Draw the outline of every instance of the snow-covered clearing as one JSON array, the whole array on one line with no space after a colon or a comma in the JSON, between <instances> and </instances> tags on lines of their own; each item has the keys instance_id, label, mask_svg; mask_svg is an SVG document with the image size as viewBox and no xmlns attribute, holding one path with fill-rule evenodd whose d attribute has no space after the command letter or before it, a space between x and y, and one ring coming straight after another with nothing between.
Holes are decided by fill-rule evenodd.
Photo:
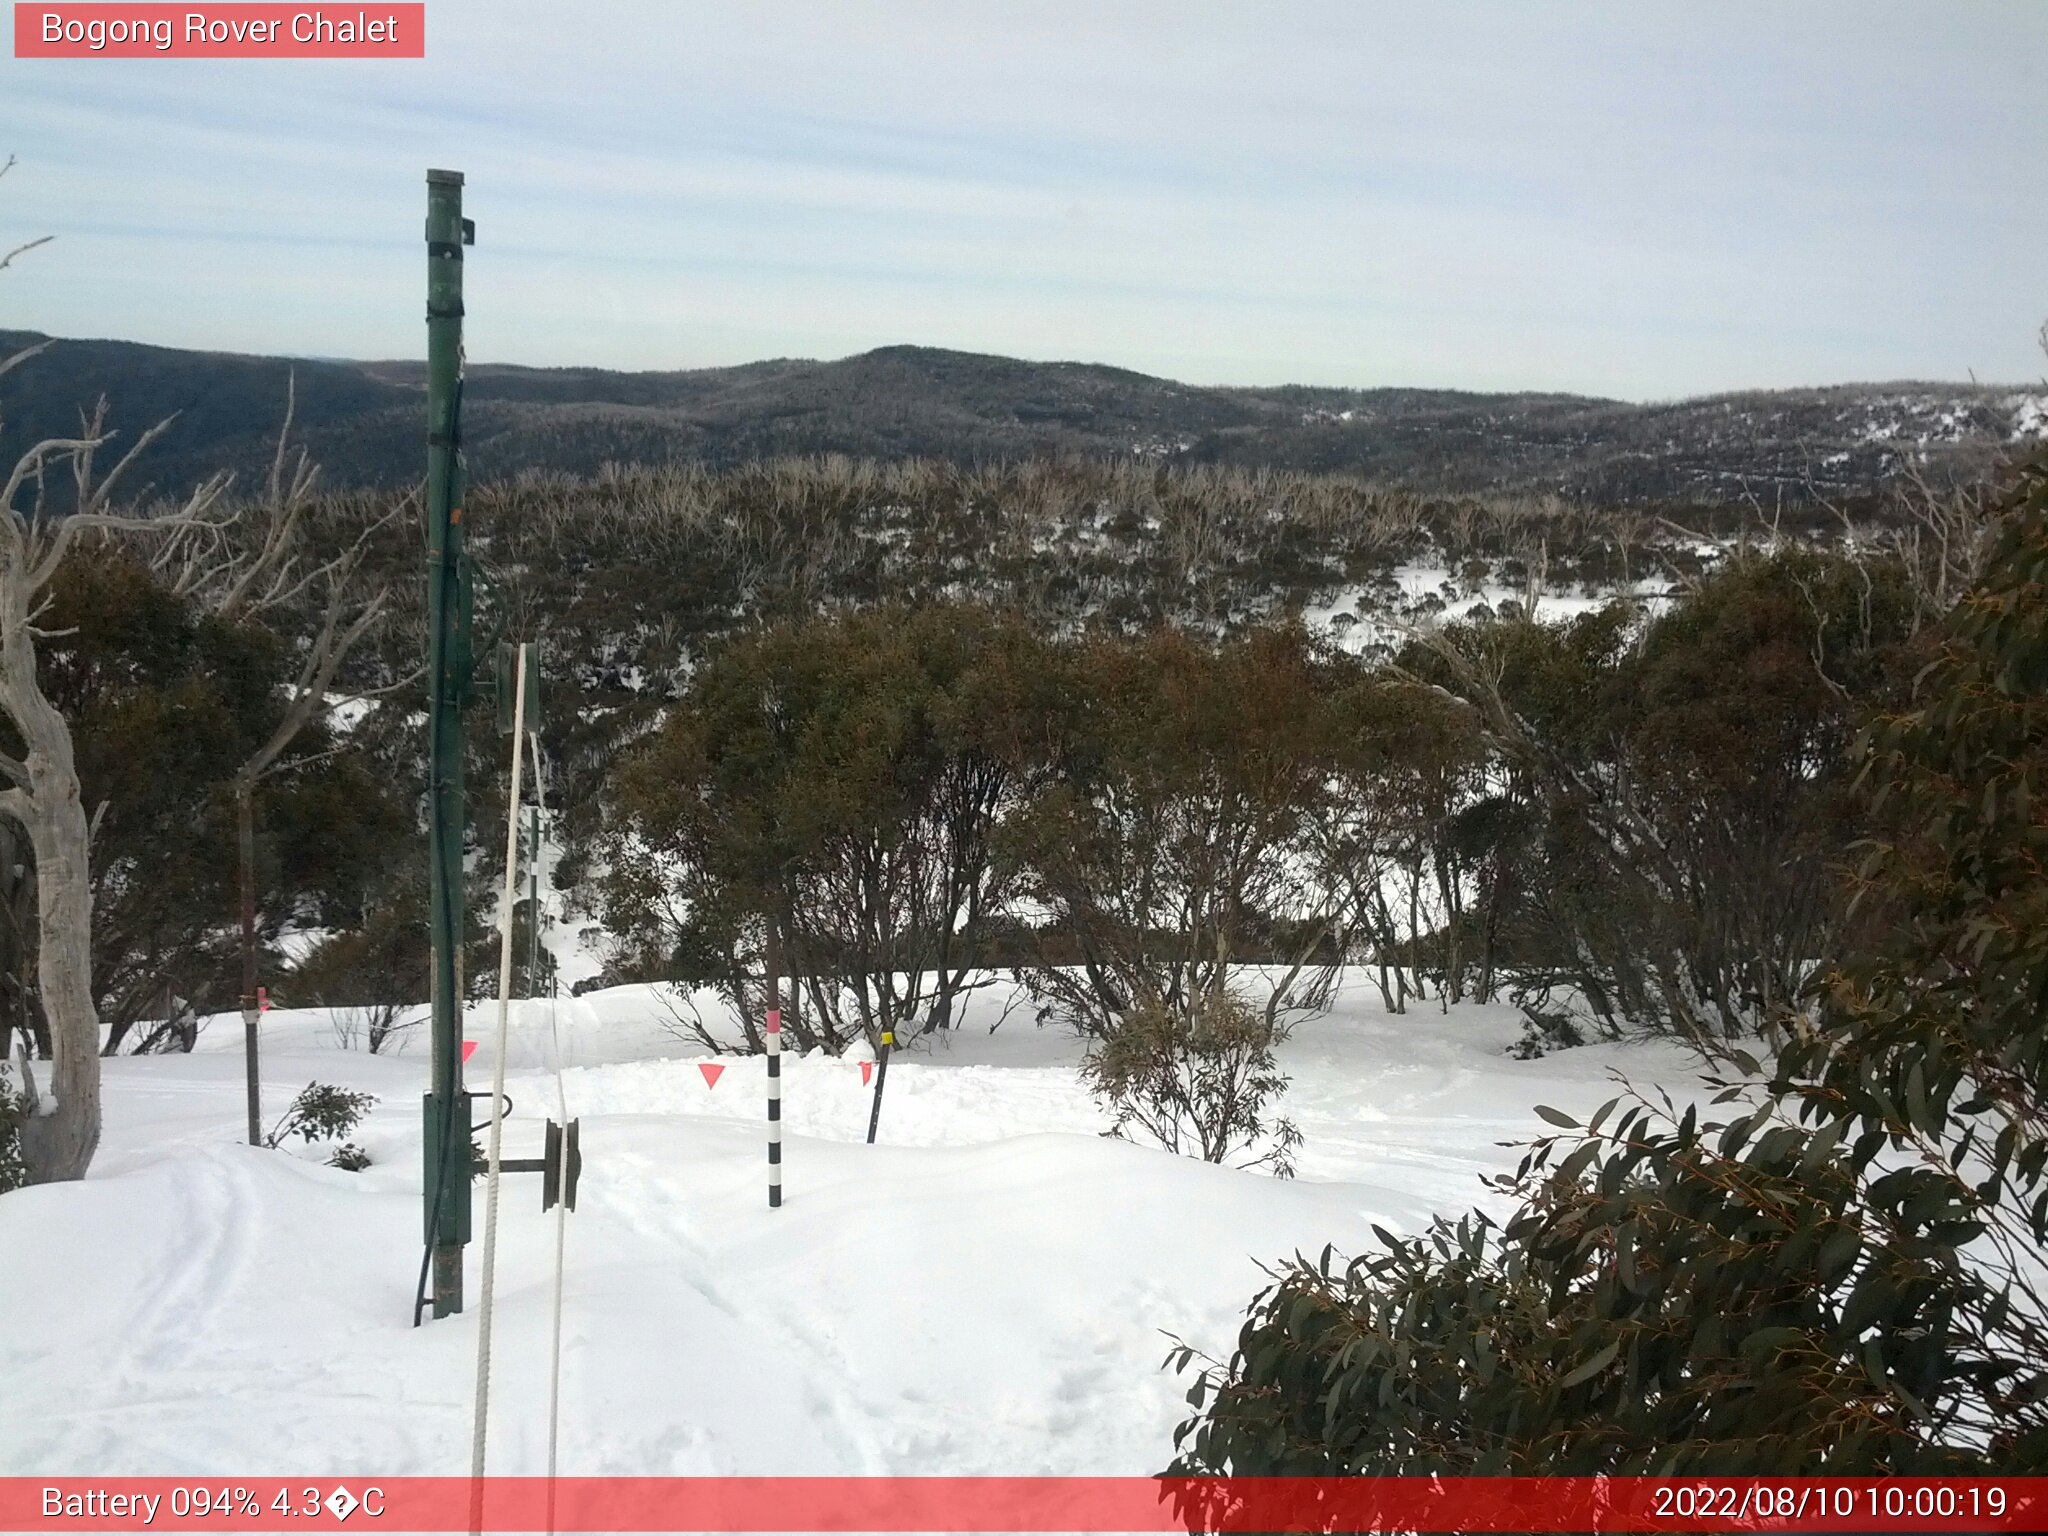
<instances>
[{"instance_id":1,"label":"snow-covered clearing","mask_svg":"<svg viewBox=\"0 0 2048 1536\"><path fill-rule=\"evenodd\" d=\"M766 1209L762 1061L734 1057L711 1088L645 988L557 1003L571 1111L583 1119L584 1185L569 1224L561 1464L564 1473L1144 1474L1165 1466L1187 1383L1160 1371L1168 1333L1226 1355L1265 1261L1370 1245L1370 1222L1408 1231L1480 1199L1479 1175L1512 1165L1508 1141L1539 1133L1538 1101L1583 1113L1613 1093L1609 1069L1677 1091L1695 1083L1683 1054L1668 1045L1592 1046L1524 1063L1504 1054L1518 1021L1505 1006L1387 1015L1360 976L1331 1017L1302 1026L1282 1054L1294 1080L1284 1109L1303 1129L1299 1179L1287 1182L1112 1141L1075 1074L1076 1045L1019 1014L989 1034L1003 999L980 993L964 1030L891 1064L880 1147L862 1145L869 1097L856 1062L814 1055L785 1061L787 1203ZM0 1349L0 1472L15 1474L450 1474L467 1471L475 1315L409 1327L420 1240L420 1099L428 1062L422 1033L397 1057L339 1049L325 1014L280 1011L265 1022L264 1093L272 1116L311 1078L368 1090L381 1100L357 1139L376 1163L358 1175L244 1146L239 1021L215 1020L195 1054L107 1061L106 1140L90 1180L0 1196L0 1291L15 1303ZM543 1470L553 1218L541 1216L536 1178L508 1174L499 1257L491 1468L505 1474ZM515 1005L506 1155L534 1155L553 1094L547 1003ZM488 1043L468 1068L471 1084L489 1085ZM492 1008L483 1006L467 1032L488 1042ZM482 1243L469 1249L472 1302Z\"/></svg>"},{"instance_id":2,"label":"snow-covered clearing","mask_svg":"<svg viewBox=\"0 0 2048 1536\"><path fill-rule=\"evenodd\" d=\"M1482 609L1491 612L1510 602L1519 606L1530 598L1528 587L1490 578L1474 583L1462 581L1443 565L1412 563L1393 568L1390 587L1346 584L1303 608L1300 618L1310 631L1355 654L1404 642L1412 626L1466 620ZM1547 584L1535 595L1534 616L1547 623L1561 623L1598 610L1620 597L1633 597L1653 607L1670 598L1675 583L1662 574L1642 577L1625 585L1597 590L1563 590ZM1719 546L1706 545L1696 552L1716 556L1725 552Z\"/></svg>"}]
</instances>

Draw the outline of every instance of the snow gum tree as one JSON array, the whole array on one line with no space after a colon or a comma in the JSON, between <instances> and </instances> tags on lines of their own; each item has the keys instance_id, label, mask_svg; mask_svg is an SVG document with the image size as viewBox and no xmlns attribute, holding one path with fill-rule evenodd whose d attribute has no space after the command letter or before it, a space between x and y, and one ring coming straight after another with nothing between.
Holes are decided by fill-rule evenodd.
<instances>
[{"instance_id":1,"label":"snow gum tree","mask_svg":"<svg viewBox=\"0 0 2048 1536\"><path fill-rule=\"evenodd\" d=\"M82 535L95 531L196 522L218 499L224 483L208 481L179 508L155 519L121 516L108 510L125 470L164 428L145 432L104 478L95 474L95 456L111 439L101 410L75 438L46 439L25 450L0 486L0 713L9 729L0 751L0 814L19 824L28 838L36 869L37 986L51 1038L52 1070L47 1100L21 1065L30 1104L19 1130L20 1154L30 1183L82 1178L96 1149L100 1132L100 1021L91 977L92 905L89 859L91 828L81 791L70 726L46 693L38 669L38 651L47 634L38 624L49 588ZM68 471L72 496L61 507L47 494L55 471ZM18 366L39 351L39 346L0 360L0 372Z\"/></svg>"},{"instance_id":2,"label":"snow gum tree","mask_svg":"<svg viewBox=\"0 0 2048 1536\"><path fill-rule=\"evenodd\" d=\"M1047 920L1035 930L1036 952L1021 974L1045 1016L1097 1041L1114 1034L1133 1009L1156 1004L1181 1017L1234 984L1244 987L1276 1038L1290 1020L1323 1008L1335 970L1341 915L1337 895L1311 877L1316 818L1331 796L1339 717L1331 702L1342 668L1298 630L1268 630L1219 646L1166 629L1140 640L1102 639L1077 645L1063 661L1077 718L1061 735L1055 772L1004 832L1007 854L1024 872L1022 894ZM1261 979L1233 970L1276 957Z\"/></svg>"},{"instance_id":3,"label":"snow gum tree","mask_svg":"<svg viewBox=\"0 0 2048 1536\"><path fill-rule=\"evenodd\" d=\"M236 1005L234 936L228 921L237 910L239 763L270 741L291 707L304 653L292 640L242 615L224 618L178 590L143 558L140 539L94 546L60 570L45 593L37 674L45 695L68 723L84 804L95 823L92 843L93 979L107 1053L191 1048L201 1017ZM403 847L410 824L396 795L365 760L352 737L312 720L268 785L255 861L264 897L257 939L267 947L286 926L340 929L383 904L364 889L393 846ZM32 993L35 863L25 851L19 857L27 899L0 924L0 1036L19 1026L46 1056L50 1045Z\"/></svg>"},{"instance_id":4,"label":"snow gum tree","mask_svg":"<svg viewBox=\"0 0 2048 1536\"><path fill-rule=\"evenodd\" d=\"M1837 942L1841 904L1826 871L1850 835L1851 746L1861 714L1895 697L1924 657L1912 644L1912 608L1897 562L1864 565L1832 553L1798 550L1736 556L1664 612L1645 616L1622 603L1556 626L1522 619L1453 626L1418 636L1394 670L1465 714L1487 757L1483 791L1426 816L1434 842L1456 851L1463 831L1477 835L1462 856L1476 895L1462 918L1478 930L1465 958L1485 955L1533 1016L1559 1005L1607 1033L1639 1030L1673 1035L1711 1056L1795 998L1813 963Z\"/></svg>"},{"instance_id":5,"label":"snow gum tree","mask_svg":"<svg viewBox=\"0 0 2048 1536\"><path fill-rule=\"evenodd\" d=\"M1490 1001L1494 983L1493 940L1508 893L1503 876L1516 862L1511 838L1501 835L1500 808L1518 806L1500 782L1508 777L1457 702L1404 684L1380 670L1356 669L1331 696L1331 792L1314 798L1306 817L1311 878L1327 893L1359 959L1368 960L1388 1010L1404 1012L1409 995L1427 996L1431 981L1445 1004L1472 992Z\"/></svg>"},{"instance_id":6,"label":"snow gum tree","mask_svg":"<svg viewBox=\"0 0 2048 1536\"><path fill-rule=\"evenodd\" d=\"M101 1024L92 975L93 903L90 861L93 826L85 807L70 724L48 694L39 667L50 588L83 536L146 530L160 537L202 526L226 487L223 477L204 480L179 504L143 518L113 511L124 474L169 426L168 420L140 435L107 473L98 473L97 456L113 440L102 401L73 436L44 438L24 450L0 484L0 724L0 815L23 830L34 864L36 992L49 1036L52 1067L47 1095L36 1084L24 1049L19 1064L21 1087L13 1156L25 1183L82 1178L99 1142ZM0 358L0 374L11 372L46 349L48 342ZM41 241L0 254L0 269Z\"/></svg>"},{"instance_id":7,"label":"snow gum tree","mask_svg":"<svg viewBox=\"0 0 2048 1536\"><path fill-rule=\"evenodd\" d=\"M914 610L886 608L772 627L714 653L654 739L622 775L607 900L614 926L637 948L641 972L717 989L754 1041L765 924L778 925L795 1005L783 1021L797 1046L837 1049L893 1031L899 1044L952 1022L1017 877L996 857L996 827L1033 783L1046 757L1030 740L1059 709L1045 648L1024 629L982 609L941 604Z\"/></svg>"}]
</instances>

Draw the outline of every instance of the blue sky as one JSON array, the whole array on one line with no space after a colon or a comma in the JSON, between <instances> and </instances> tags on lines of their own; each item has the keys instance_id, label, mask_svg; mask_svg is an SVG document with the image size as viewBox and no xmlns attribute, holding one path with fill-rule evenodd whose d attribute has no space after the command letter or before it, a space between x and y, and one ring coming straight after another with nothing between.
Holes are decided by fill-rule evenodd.
<instances>
[{"instance_id":1,"label":"blue sky","mask_svg":"<svg viewBox=\"0 0 2048 1536\"><path fill-rule=\"evenodd\" d=\"M837 357L894 341L1116 364L1194 382L1549 388L1651 400L1735 388L1910 377L2029 382L2048 370L2036 337L2048 311L2048 10L2039 0L1768 4L1201 0L1197 3L854 0L429 0L425 61L0 60L0 150L21 162L0 185L0 249L44 232L58 237L0 277L0 325L229 350L388 358L422 352L424 169L461 168L480 238L468 271L472 359L676 369L778 356Z\"/></svg>"}]
</instances>

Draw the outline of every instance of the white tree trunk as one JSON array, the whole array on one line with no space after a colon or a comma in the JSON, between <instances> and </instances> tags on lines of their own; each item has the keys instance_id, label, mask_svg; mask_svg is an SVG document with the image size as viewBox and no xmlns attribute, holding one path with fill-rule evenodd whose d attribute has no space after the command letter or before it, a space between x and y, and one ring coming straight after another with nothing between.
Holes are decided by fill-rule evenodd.
<instances>
[{"instance_id":1,"label":"white tree trunk","mask_svg":"<svg viewBox=\"0 0 2048 1536\"><path fill-rule=\"evenodd\" d=\"M18 562L0 572L0 705L22 735L26 781L0 795L0 811L23 824L35 853L38 893L38 988L50 1031L54 1073L37 1113L21 1127L21 1148L31 1183L82 1178L96 1150L100 1135L100 1027L90 977L91 898L89 880L89 824L83 806L68 727L38 686L25 580Z\"/></svg>"},{"instance_id":2,"label":"white tree trunk","mask_svg":"<svg viewBox=\"0 0 2048 1536\"><path fill-rule=\"evenodd\" d=\"M112 493L126 470L170 425L168 420L141 434L109 474L94 477L94 454L108 442L103 399L78 438L49 438L28 448L0 482L0 711L16 728L23 750L19 759L0 751L0 813L23 826L35 855L38 904L37 984L50 1033L54 1070L49 1088L20 1130L20 1147L30 1183L83 1178L100 1138L100 1028L91 976L90 826L83 806L68 724L42 691L37 673L35 618L44 590L83 529L148 529L175 542L200 523L226 486L217 478L196 489L179 512L141 519L112 515ZM68 517L43 502L51 463L69 465L76 501ZM0 356L0 375L24 364L51 344L46 342ZM37 240L0 254L0 268L42 242ZM279 481L284 450L282 437L272 483ZM26 512L17 501L25 491L32 501ZM0 177L14 164L11 155L0 167Z\"/></svg>"},{"instance_id":3,"label":"white tree trunk","mask_svg":"<svg viewBox=\"0 0 2048 1536\"><path fill-rule=\"evenodd\" d=\"M82 1178L100 1142L100 1026L91 986L89 956L91 902L87 869L88 826L68 755L60 773L36 774L50 799L28 826L38 866L39 989L51 1034L53 1073L42 1111L21 1127L21 1145L30 1183Z\"/></svg>"}]
</instances>

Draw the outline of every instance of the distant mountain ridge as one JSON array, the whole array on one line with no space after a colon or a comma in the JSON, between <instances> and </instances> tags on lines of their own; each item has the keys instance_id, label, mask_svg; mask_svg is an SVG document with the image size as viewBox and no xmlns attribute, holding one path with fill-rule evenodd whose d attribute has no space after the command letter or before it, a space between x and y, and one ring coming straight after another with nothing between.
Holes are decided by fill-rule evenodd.
<instances>
[{"instance_id":1,"label":"distant mountain ridge","mask_svg":"<svg viewBox=\"0 0 2048 1536\"><path fill-rule=\"evenodd\" d=\"M1972 474L2048 435L2048 388L1937 383L1884 383L1734 394L1647 405L1563 394L1190 386L1106 365L1036 361L894 345L836 361L782 360L668 373L472 364L465 380L464 440L473 478L502 478L531 468L590 475L609 462L702 461L717 468L758 458L831 453L886 459L926 456L971 464L1053 453L1354 473L1424 491L1552 494L1591 502L1697 504L1866 494L1898 472L1902 456ZM173 493L222 468L247 482L266 471L290 376L296 378L298 435L331 486L397 486L416 479L423 464L424 363L292 359L180 350L119 341L62 339L0 381L0 463L37 438L74 432L79 410L104 393L115 425L132 433L176 411L178 424L138 467L138 478ZM48 337L0 331L0 354Z\"/></svg>"}]
</instances>

